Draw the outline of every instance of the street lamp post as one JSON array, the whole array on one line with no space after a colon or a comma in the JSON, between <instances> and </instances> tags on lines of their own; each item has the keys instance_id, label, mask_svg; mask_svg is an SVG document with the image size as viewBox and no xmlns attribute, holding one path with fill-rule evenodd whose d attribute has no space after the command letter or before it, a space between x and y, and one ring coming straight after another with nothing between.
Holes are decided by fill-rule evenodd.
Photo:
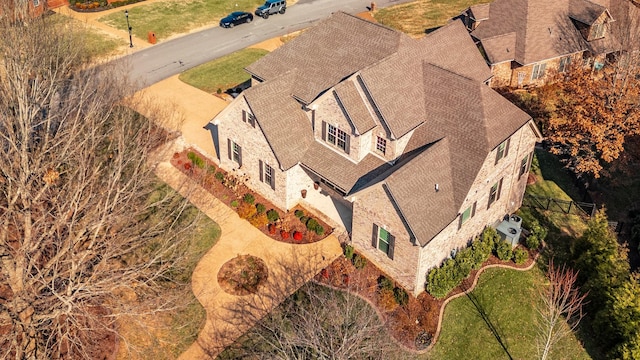
<instances>
[{"instance_id":1,"label":"street lamp post","mask_svg":"<svg viewBox=\"0 0 640 360\"><path fill-rule=\"evenodd\" d=\"M129 35L130 45L131 49L134 46L132 42L132 27L130 26L129 19L129 15L128 10L125 10L125 15L127 23L128 31Z\"/></svg>"}]
</instances>

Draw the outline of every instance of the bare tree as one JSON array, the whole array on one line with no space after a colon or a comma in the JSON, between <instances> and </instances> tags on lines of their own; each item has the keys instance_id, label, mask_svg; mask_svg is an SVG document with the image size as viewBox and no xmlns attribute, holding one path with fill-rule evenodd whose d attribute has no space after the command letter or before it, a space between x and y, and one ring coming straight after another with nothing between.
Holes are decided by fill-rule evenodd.
<instances>
[{"instance_id":1,"label":"bare tree","mask_svg":"<svg viewBox=\"0 0 640 360\"><path fill-rule=\"evenodd\" d=\"M548 358L552 349L557 343L575 330L583 317L582 306L587 294L581 294L576 285L577 273L571 269L564 266L557 268L551 260L547 273L547 278L548 282L547 286L540 291L540 301L537 307L537 347L540 359L544 360Z\"/></svg>"},{"instance_id":2,"label":"bare tree","mask_svg":"<svg viewBox=\"0 0 640 360\"><path fill-rule=\"evenodd\" d=\"M190 225L185 212L187 204L172 191L159 188L147 159L150 152L164 141L165 135L144 118L122 105L128 86L113 68L90 69L75 29L53 17L39 17L17 22L10 16L0 16L0 174L0 358L30 359L89 358L103 357L115 338L114 319L123 314L151 312L170 306L157 294L160 285L176 282L176 261L183 250L186 237L177 236ZM150 309L138 309L124 298L147 298L156 296L155 306ZM10 7L3 8L3 14L10 14L13 7L26 6L26 1L11 1Z\"/></svg>"}]
</instances>

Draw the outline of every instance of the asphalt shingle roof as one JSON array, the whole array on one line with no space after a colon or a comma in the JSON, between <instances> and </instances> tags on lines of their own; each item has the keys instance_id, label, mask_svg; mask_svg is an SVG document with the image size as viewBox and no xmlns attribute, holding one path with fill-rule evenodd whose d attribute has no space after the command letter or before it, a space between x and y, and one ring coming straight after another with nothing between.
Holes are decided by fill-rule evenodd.
<instances>
[{"instance_id":1,"label":"asphalt shingle roof","mask_svg":"<svg viewBox=\"0 0 640 360\"><path fill-rule=\"evenodd\" d=\"M349 118L353 123L353 125L358 133L362 134L377 126L371 114L365 105L362 97L358 91L354 82L350 80L346 80L334 86L334 90L339 102L347 113Z\"/></svg>"}]
</instances>

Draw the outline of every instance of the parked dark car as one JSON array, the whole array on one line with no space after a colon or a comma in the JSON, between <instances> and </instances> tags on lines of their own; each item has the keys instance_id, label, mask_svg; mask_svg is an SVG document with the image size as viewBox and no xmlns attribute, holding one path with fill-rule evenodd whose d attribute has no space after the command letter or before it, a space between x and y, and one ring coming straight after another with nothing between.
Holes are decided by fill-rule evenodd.
<instances>
[{"instance_id":1,"label":"parked dark car","mask_svg":"<svg viewBox=\"0 0 640 360\"><path fill-rule=\"evenodd\" d=\"M253 18L253 14L246 12L233 12L226 17L220 20L220 26L227 28L230 28L240 24L252 22Z\"/></svg>"}]
</instances>

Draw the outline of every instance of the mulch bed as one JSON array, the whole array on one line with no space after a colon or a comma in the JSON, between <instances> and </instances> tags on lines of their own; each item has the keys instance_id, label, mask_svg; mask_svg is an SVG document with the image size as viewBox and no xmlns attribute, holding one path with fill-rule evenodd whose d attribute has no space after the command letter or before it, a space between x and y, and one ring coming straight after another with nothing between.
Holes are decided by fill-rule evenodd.
<instances>
[{"instance_id":1,"label":"mulch bed","mask_svg":"<svg viewBox=\"0 0 640 360\"><path fill-rule=\"evenodd\" d=\"M174 154L171 160L172 165L195 181L219 200L239 212L244 194L251 194L255 200L254 204L263 204L268 211L272 209L278 212L280 218L269 226L266 222L248 218L250 222L266 235L277 241L294 244L306 244L316 242L325 238L332 233L333 228L298 204L287 212L278 208L258 193L252 190L244 184L247 179L235 176L218 167L206 157L196 150L190 148ZM306 224L301 222L295 215L296 210L302 211L304 216L314 218L324 229L324 233L320 235L307 229ZM196 166L193 161L194 155L201 159L200 166ZM293 236L296 231L301 234L301 238L297 239ZM193 153L190 159L188 153ZM216 177L217 172L221 174ZM224 180L220 180L221 175Z\"/></svg>"},{"instance_id":2,"label":"mulch bed","mask_svg":"<svg viewBox=\"0 0 640 360\"><path fill-rule=\"evenodd\" d=\"M427 349L436 333L441 308L447 299L463 292L471 287L477 275L480 270L473 270L468 278L448 294L446 298L440 299L435 298L425 291L415 298L409 291L408 303L403 306L396 304L393 298L384 297L378 289L378 279L382 276L393 279L368 261L362 269L356 269L353 262L342 256L315 276L314 280L319 283L346 290L356 294L365 299L376 308L379 313L387 323L388 330L395 340L409 350L420 351ZM489 265L499 264L514 268L525 268L531 265L537 252L529 250L529 259L524 264L518 265L511 261L502 261L493 255L483 264L483 268Z\"/></svg>"},{"instance_id":3,"label":"mulch bed","mask_svg":"<svg viewBox=\"0 0 640 360\"><path fill-rule=\"evenodd\" d=\"M268 271L267 266L263 260L254 256L248 255L239 255L223 264L217 276L218 282L223 290L228 293L234 295L242 296L256 293L258 289L268 278Z\"/></svg>"}]
</instances>

